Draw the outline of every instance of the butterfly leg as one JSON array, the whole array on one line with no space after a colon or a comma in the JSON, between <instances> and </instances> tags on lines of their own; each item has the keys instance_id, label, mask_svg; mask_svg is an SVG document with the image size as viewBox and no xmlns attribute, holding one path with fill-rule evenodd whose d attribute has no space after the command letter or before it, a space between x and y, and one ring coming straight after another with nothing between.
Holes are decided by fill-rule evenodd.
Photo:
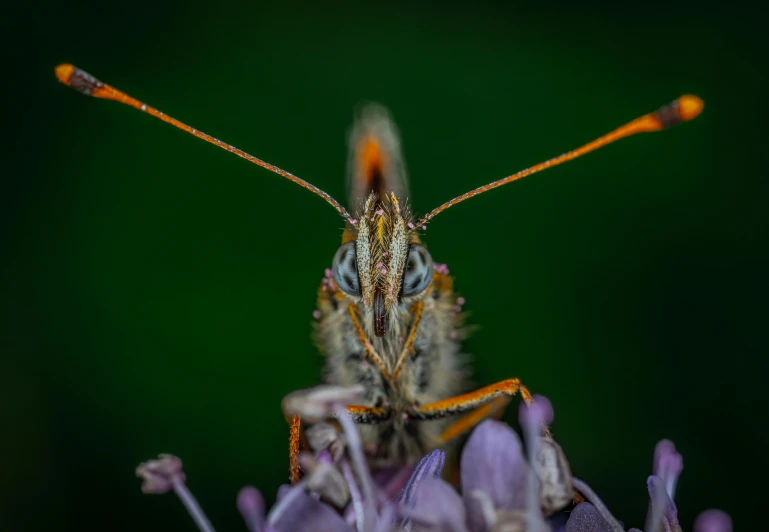
<instances>
[{"instance_id":1,"label":"butterfly leg","mask_svg":"<svg viewBox=\"0 0 769 532\"><path fill-rule=\"evenodd\" d=\"M441 437L442 441L446 441L463 433L470 429L484 418L494 413L506 405L512 397L519 393L526 404L531 404L532 400L530 391L516 378L505 380L479 389L472 392L460 395L422 406L409 414L409 419L422 420L433 420L458 415L464 415L460 419L446 429ZM549 427L544 427L545 434L549 436Z\"/></svg>"},{"instance_id":2,"label":"butterfly leg","mask_svg":"<svg viewBox=\"0 0 769 532\"><path fill-rule=\"evenodd\" d=\"M294 485L300 480L300 470L298 462L298 458L300 447L300 436L301 422L299 416L291 416L289 424L290 424L289 447L289 464L290 484Z\"/></svg>"},{"instance_id":3,"label":"butterfly leg","mask_svg":"<svg viewBox=\"0 0 769 532\"><path fill-rule=\"evenodd\" d=\"M300 468L298 462L298 457L300 449L301 425L300 416L286 416L290 426L289 443L289 463L290 482L293 486L300 481ZM357 424L371 424L380 422L389 418L390 414L389 410L377 407L355 406L350 406L346 409L352 420Z\"/></svg>"},{"instance_id":4,"label":"butterfly leg","mask_svg":"<svg viewBox=\"0 0 769 532\"><path fill-rule=\"evenodd\" d=\"M464 415L447 427L440 436L441 443L445 443L459 436L475 427L480 422L488 417L492 417L497 418L501 417L511 400L511 397L504 396L499 397L484 405Z\"/></svg>"}]
</instances>

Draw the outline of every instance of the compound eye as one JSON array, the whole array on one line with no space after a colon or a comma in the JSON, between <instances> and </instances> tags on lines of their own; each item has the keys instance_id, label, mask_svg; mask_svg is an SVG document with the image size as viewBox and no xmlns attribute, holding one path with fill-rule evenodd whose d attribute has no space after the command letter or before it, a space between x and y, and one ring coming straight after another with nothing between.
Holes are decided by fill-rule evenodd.
<instances>
[{"instance_id":1,"label":"compound eye","mask_svg":"<svg viewBox=\"0 0 769 532\"><path fill-rule=\"evenodd\" d=\"M333 276L334 280L341 290L349 295L360 296L361 292L358 272L355 242L351 241L341 246L337 251L333 259L332 266Z\"/></svg>"},{"instance_id":2,"label":"compound eye","mask_svg":"<svg viewBox=\"0 0 769 532\"><path fill-rule=\"evenodd\" d=\"M433 261L429 253L426 248L418 244L412 244L409 249L402 280L402 295L406 297L417 295L426 289L432 280L433 272Z\"/></svg>"}]
</instances>

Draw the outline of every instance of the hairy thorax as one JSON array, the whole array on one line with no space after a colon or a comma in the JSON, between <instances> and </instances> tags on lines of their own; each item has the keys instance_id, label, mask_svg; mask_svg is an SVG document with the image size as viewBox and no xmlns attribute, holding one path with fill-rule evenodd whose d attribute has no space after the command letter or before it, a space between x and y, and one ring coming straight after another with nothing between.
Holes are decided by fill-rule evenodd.
<instances>
[{"instance_id":1,"label":"hairy thorax","mask_svg":"<svg viewBox=\"0 0 769 532\"><path fill-rule=\"evenodd\" d=\"M319 291L314 340L326 359L325 371L326 383L345 386L361 384L366 390L362 406L385 407L391 412L387 419L377 423L360 425L360 433L372 465L379 467L414 463L428 451L440 446L439 436L447 424L444 420L425 421L407 420L407 412L420 406L453 396L464 388L464 366L459 346L463 333L463 319L461 313L461 298L457 300L445 265L437 265L431 284L419 301L402 302L389 310L387 332L381 338L366 330L361 336L350 313L360 313L360 309L348 301L340 291L328 271ZM395 378L386 378L380 369L367 358L366 341L380 356L391 376L405 345L414 318L413 306L422 304L421 318L413 342L413 348Z\"/></svg>"}]
</instances>

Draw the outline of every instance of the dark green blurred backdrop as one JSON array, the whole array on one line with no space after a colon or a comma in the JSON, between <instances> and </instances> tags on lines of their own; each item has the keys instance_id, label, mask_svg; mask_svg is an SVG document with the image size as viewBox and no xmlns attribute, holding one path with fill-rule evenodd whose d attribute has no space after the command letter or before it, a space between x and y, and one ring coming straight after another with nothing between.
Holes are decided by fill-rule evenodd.
<instances>
[{"instance_id":1,"label":"dark green blurred backdrop","mask_svg":"<svg viewBox=\"0 0 769 532\"><path fill-rule=\"evenodd\" d=\"M666 436L676 442L686 461L677 499L685 529L700 510L716 506L731 512L741 531L757 520L767 471L767 230L767 142L765 22L758 11L690 5L630 7L559 1L523 3L515 7L445 3L419 7L353 3L326 9L298 4L218 7L212 2L2 8L5 79L2 234L0 530L193 530L180 504L170 496L142 496L133 469L139 461L170 451L184 459L190 486L219 529L241 529L233 500L240 486L253 482L271 499L287 475L287 433L279 402L287 392L319 382L321 361L309 337L315 290L339 243L341 220L323 201L293 184L121 105L85 98L55 82L53 66L68 61L184 121L303 177L343 199L347 131L355 106L370 99L389 106L401 129L416 211L425 212L451 197L580 144L687 91L705 98L705 113L694 122L663 133L634 137L577 161L474 199L436 218L425 238L437 262L447 262L478 331L466 344L479 385L514 375L553 400L556 414L554 429L574 468L629 526L643 526L654 442Z\"/></svg>"}]
</instances>

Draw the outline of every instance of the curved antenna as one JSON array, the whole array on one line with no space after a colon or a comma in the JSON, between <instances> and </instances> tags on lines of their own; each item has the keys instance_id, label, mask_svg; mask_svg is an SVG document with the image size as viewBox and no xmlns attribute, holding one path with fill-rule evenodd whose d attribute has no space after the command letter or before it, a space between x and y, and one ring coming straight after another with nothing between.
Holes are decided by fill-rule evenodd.
<instances>
[{"instance_id":1,"label":"curved antenna","mask_svg":"<svg viewBox=\"0 0 769 532\"><path fill-rule=\"evenodd\" d=\"M101 81L84 71L70 64L60 64L55 69L55 74L59 81L81 93L93 97L117 101L135 108L178 128L196 137L236 155L283 177L314 193L324 199L351 223L355 223L349 213L335 200L328 194L313 185L290 173L249 154L235 147L185 124Z\"/></svg>"},{"instance_id":2,"label":"curved antenna","mask_svg":"<svg viewBox=\"0 0 769 532\"><path fill-rule=\"evenodd\" d=\"M438 214L455 205L465 200L527 176L558 165L576 158L623 138L637 133L663 130L694 118L701 113L704 103L700 98L690 95L683 95L669 104L662 107L656 111L638 118L578 148L486 185L477 188L453 199L441 205L424 216L415 225L420 227L428 222Z\"/></svg>"}]
</instances>

